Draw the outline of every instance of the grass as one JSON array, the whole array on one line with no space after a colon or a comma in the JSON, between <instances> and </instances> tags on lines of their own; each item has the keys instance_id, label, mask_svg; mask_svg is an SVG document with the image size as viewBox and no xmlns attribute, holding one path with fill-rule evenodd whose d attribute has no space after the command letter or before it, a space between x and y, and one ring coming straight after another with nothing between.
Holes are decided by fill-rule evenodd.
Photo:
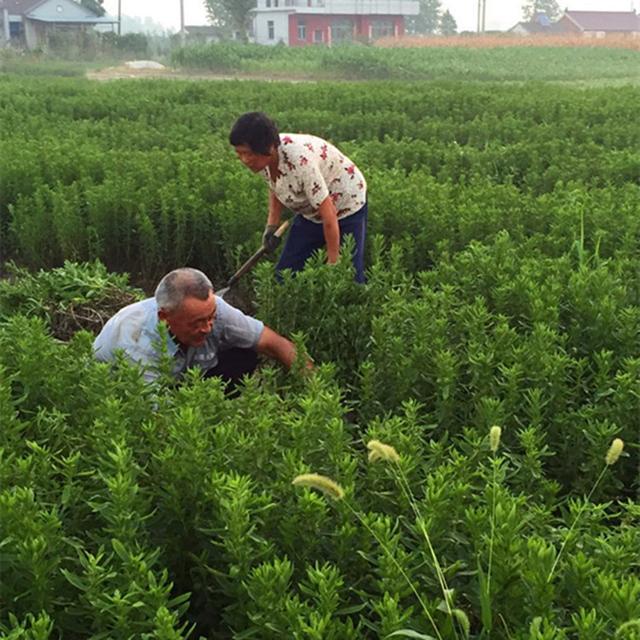
<instances>
[{"instance_id":1,"label":"grass","mask_svg":"<svg viewBox=\"0 0 640 640\"><path fill-rule=\"evenodd\" d=\"M375 46L347 45L330 48L245 45L234 43L190 46L172 51L172 63L175 68L168 76L207 78L207 74L228 77L294 80L319 80L338 81L375 80L481 82L520 82L537 81L572 84L585 87L635 85L640 84L640 39L620 38L590 39L545 36L541 37L519 38L506 35L404 38L378 41ZM88 72L113 67L120 63L111 59L91 60L65 60L36 55L25 55L3 51L0 55L0 72L29 76L85 76Z\"/></svg>"},{"instance_id":2,"label":"grass","mask_svg":"<svg viewBox=\"0 0 640 640\"><path fill-rule=\"evenodd\" d=\"M411 39L382 43L390 46L347 45L330 48L310 48L265 47L256 45L219 44L184 48L174 52L172 63L184 72L195 71L240 76L262 74L272 78L350 80L371 80L376 79L420 81L448 80L458 82L525 82L529 81L634 84L640 82L640 49L601 45L585 46L583 41L565 40L564 45L556 40L547 39L538 46L530 39L496 38L492 40L459 37L420 39L421 46L404 46L417 41ZM621 43L611 40L612 45Z\"/></svg>"},{"instance_id":3,"label":"grass","mask_svg":"<svg viewBox=\"0 0 640 640\"><path fill-rule=\"evenodd\" d=\"M24 76L82 77L89 71L113 65L118 63L111 59L81 60L68 60L52 57L48 57L43 54L22 54L8 50L0 53L0 73Z\"/></svg>"}]
</instances>

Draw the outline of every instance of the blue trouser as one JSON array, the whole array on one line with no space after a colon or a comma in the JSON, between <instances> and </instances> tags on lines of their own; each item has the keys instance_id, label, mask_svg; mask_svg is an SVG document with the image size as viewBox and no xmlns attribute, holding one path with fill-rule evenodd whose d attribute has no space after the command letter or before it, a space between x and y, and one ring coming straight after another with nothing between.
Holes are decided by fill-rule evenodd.
<instances>
[{"instance_id":1,"label":"blue trouser","mask_svg":"<svg viewBox=\"0 0 640 640\"><path fill-rule=\"evenodd\" d=\"M306 261L313 252L325 246L325 240L322 224L309 221L301 215L296 215L286 242L276 267L276 274L285 269L296 271L302 270ZM364 253L367 219L367 202L355 213L345 218L338 220L340 232L340 241L342 245L346 235L352 235L355 243L352 259L356 274L355 278L357 282L361 283L365 282L364 264Z\"/></svg>"},{"instance_id":2,"label":"blue trouser","mask_svg":"<svg viewBox=\"0 0 640 640\"><path fill-rule=\"evenodd\" d=\"M225 394L229 397L236 397L239 392L238 386L244 376L252 374L256 369L258 362L258 354L254 349L233 347L222 351L218 355L218 364L214 367L204 372L203 377L207 378L212 377L220 377L225 383Z\"/></svg>"}]
</instances>

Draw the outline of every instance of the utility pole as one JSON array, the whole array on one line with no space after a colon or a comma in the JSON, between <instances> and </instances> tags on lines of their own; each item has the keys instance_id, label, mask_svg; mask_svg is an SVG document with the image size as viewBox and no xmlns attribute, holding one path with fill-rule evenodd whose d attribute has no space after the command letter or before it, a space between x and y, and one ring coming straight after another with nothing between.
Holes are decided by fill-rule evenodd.
<instances>
[{"instance_id":1,"label":"utility pole","mask_svg":"<svg viewBox=\"0 0 640 640\"><path fill-rule=\"evenodd\" d=\"M181 46L184 47L186 38L184 19L184 0L180 0L180 38Z\"/></svg>"},{"instance_id":2,"label":"utility pole","mask_svg":"<svg viewBox=\"0 0 640 640\"><path fill-rule=\"evenodd\" d=\"M121 36L121 0L118 0L118 36Z\"/></svg>"},{"instance_id":3,"label":"utility pole","mask_svg":"<svg viewBox=\"0 0 640 640\"><path fill-rule=\"evenodd\" d=\"M478 0L477 9L477 33L479 34L484 33L485 29L486 19L486 0Z\"/></svg>"}]
</instances>

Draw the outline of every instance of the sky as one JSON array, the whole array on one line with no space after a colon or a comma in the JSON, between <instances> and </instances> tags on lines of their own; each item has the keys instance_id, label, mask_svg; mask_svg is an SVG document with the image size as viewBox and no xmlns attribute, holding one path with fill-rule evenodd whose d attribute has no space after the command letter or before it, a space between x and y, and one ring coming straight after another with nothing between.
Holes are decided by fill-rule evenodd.
<instances>
[{"instance_id":1,"label":"sky","mask_svg":"<svg viewBox=\"0 0 640 640\"><path fill-rule=\"evenodd\" d=\"M121 0L122 14L141 18L149 17L166 28L177 32L180 25L180 0ZM486 30L506 30L515 25L521 18L523 0L486 0ZM640 10L640 0L558 0L562 9L602 11L628 11L633 9ZM477 0L441 0L442 7L449 10L457 22L458 30L475 30L477 18ZM207 25L207 17L202 0L184 0L185 14L185 25ZM111 16L117 16L118 0L104 0L104 7Z\"/></svg>"}]
</instances>

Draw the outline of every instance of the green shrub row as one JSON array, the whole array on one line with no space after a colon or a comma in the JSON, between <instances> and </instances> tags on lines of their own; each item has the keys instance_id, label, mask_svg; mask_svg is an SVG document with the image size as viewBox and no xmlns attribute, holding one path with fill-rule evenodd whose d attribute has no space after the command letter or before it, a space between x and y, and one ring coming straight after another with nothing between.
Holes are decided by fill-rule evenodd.
<instances>
[{"instance_id":1,"label":"green shrub row","mask_svg":"<svg viewBox=\"0 0 640 640\"><path fill-rule=\"evenodd\" d=\"M11 638L316 638L340 640L394 636L485 640L637 639L640 616L639 531L640 302L637 89L612 91L377 83L363 86L167 83L32 82L2 77L0 81L0 250L24 267L62 267L35 273L4 263L0 296L0 635ZM240 298L256 315L309 350L319 369L308 380L264 366L235 401L226 399L218 382L191 378L183 385L145 386L138 371L121 363L113 368L92 361L91 336L114 310L142 295L108 270L127 271L149 290L170 267L187 264L206 270L218 285L257 246L265 212L265 186L238 163L226 141L228 127L240 112L258 107L274 114L288 128L330 136L364 168L371 189L367 285L355 285L348 259L328 268L319 254L300 275L277 284L267 261L241 283ZM320 473L340 484L331 497L291 484L296 475ZM614 439L625 440L624 452L613 466L604 461ZM395 447L388 460L375 461L372 439ZM502 428L500 444L488 437Z\"/></svg>"},{"instance_id":2,"label":"green shrub row","mask_svg":"<svg viewBox=\"0 0 640 640\"><path fill-rule=\"evenodd\" d=\"M500 88L375 84L367 93L354 86L286 86L250 82L214 84L148 82L102 85L65 81L32 83L4 78L0 85L0 110L7 125L0 140L1 157L11 160L0 164L0 228L2 253L34 268L60 266L65 259L102 261L111 269L129 271L142 281L152 281L172 266L190 263L209 271L220 282L255 248L265 214L266 189L262 182L237 162L226 140L229 127L239 112L258 107L275 114L285 129L317 132L339 144L363 168L369 183L371 230L406 246L406 265L413 270L428 267L440 251L457 251L473 240L485 241L504 228L518 243L533 244L554 255L567 251L583 227L587 242L597 242L602 256L634 250L639 218L640 138L633 114L639 97L635 88L615 92L563 90L553 91L531 85L529 94L510 86ZM336 103L346 112L338 116Z\"/></svg>"},{"instance_id":3,"label":"green shrub row","mask_svg":"<svg viewBox=\"0 0 640 640\"><path fill-rule=\"evenodd\" d=\"M90 357L90 334L80 332L68 345L51 340L42 320L15 315L0 323L0 535L3 563L0 590L0 629L5 637L126 638L232 637L237 638L382 638L401 629L439 638L572 638L632 637L640 612L640 584L636 563L640 524L637 504L623 497L634 459L625 454L611 467L603 460L615 430L612 419L567 423L562 434L551 432L544 413L545 391L529 394L529 419L520 423L508 416L501 444L490 444L484 415L456 430L430 420L419 402L407 401L395 411L361 419L348 418L344 379L328 366L304 381L264 368L236 400L227 400L217 382L191 379L183 387L145 386L138 372L124 365L113 370ZM552 471L568 462L562 443L584 454L585 463L573 493L561 493ZM337 502L315 491L291 486L295 476L309 472L323 473L342 485L346 496ZM399 462L367 462L366 446L373 438L396 448ZM597 485L597 490L588 501L580 488ZM387 276L373 274L371 286L381 287ZM603 382L608 377L602 362L594 377ZM345 274L333 273L343 288L349 287ZM617 402L606 389L603 396L614 406ZM620 396L621 370L613 393ZM545 358L557 359L554 346ZM593 382L595 395L604 391Z\"/></svg>"}]
</instances>

